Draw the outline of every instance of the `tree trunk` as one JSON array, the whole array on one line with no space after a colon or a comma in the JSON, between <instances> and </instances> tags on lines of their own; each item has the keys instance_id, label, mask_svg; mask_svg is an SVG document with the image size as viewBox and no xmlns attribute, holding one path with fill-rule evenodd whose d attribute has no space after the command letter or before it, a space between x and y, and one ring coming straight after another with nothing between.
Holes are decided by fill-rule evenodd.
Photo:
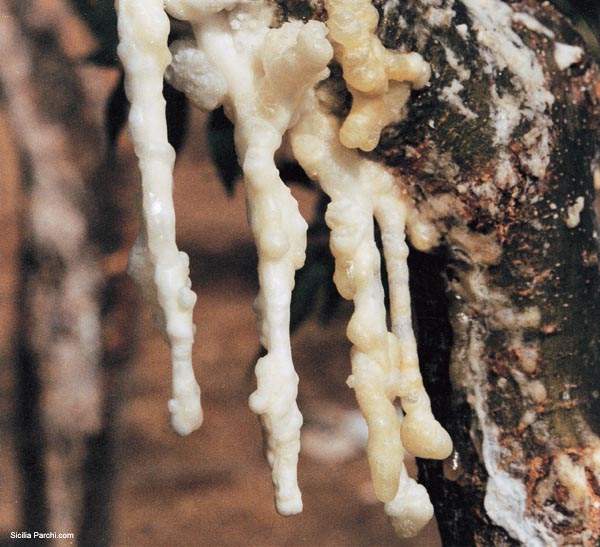
<instances>
[{"instance_id":1,"label":"tree trunk","mask_svg":"<svg viewBox=\"0 0 600 547\"><path fill-rule=\"evenodd\" d=\"M431 222L442 236L433 254L414 252L409 260L421 362L435 413L454 438L455 450L448 462L420 462L421 477L432 495L444 545L464 547L470 545L596 545L600 539L600 383L599 355L600 271L598 267L594 179L600 186L600 79L597 66L584 52L585 44L570 24L548 3L489 0L375 0L380 16L378 34L387 48L419 52L431 63L432 77L426 89L413 91L403 120L384 129L378 147L367 155L388 165L411 191L421 220ZM302 1L278 0L285 16L326 18L323 6ZM346 116L351 99L343 84L338 87L346 95L339 116ZM333 78L341 79L341 71L333 66Z\"/></svg>"},{"instance_id":2,"label":"tree trunk","mask_svg":"<svg viewBox=\"0 0 600 547\"><path fill-rule=\"evenodd\" d=\"M492 545L497 546L596 545L600 539L600 408L598 223L594 183L600 186L600 79L596 62L571 46L586 47L574 28L548 3L489 0L409 0L401 3L379 0L379 34L386 48L417 51L430 62L433 74L429 86L411 97L406 118L384 130L379 146L369 155L389 165L409 187L422 219L429 219L443 236L432 255L413 251L409 261L421 363L435 413L454 439L455 451L446 462L420 461L421 479L431 493L444 546ZM301 15L303 3L281 2L285 9Z\"/></svg>"},{"instance_id":3,"label":"tree trunk","mask_svg":"<svg viewBox=\"0 0 600 547\"><path fill-rule=\"evenodd\" d=\"M406 120L387 129L375 154L408 182L422 216L428 217L445 236L435 256L413 255L412 262L420 351L436 414L454 438L455 452L444 464L421 461L421 475L432 495L444 545L596 545L600 538L599 439L599 281L594 182L598 184L600 85L597 67L588 56L564 66L559 42L584 47L574 29L547 4L465 1L383 3L380 33L388 47L406 44L431 62L433 75L430 87L414 96Z\"/></svg>"}]
</instances>

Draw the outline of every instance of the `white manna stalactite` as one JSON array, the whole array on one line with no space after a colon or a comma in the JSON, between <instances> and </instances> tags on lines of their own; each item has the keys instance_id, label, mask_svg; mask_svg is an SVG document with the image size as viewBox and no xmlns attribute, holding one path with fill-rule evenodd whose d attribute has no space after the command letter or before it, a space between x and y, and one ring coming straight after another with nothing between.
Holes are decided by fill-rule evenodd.
<instances>
[{"instance_id":1,"label":"white manna stalactite","mask_svg":"<svg viewBox=\"0 0 600 547\"><path fill-rule=\"evenodd\" d=\"M173 398L168 402L173 428L183 436L200 427L203 418L200 402L200 390L194 376L191 359L194 330L192 314L196 296L191 290L189 275L189 259L185 253L179 252L175 239L175 216L172 198L174 151L168 142L165 112L165 102L162 93L164 71L172 59L167 44L169 21L164 9L162 0L149 0L143 3L132 0L119 0L117 4L120 43L118 52L125 69L127 94L130 101L129 129L142 174L142 223L139 236L130 255L129 272L142 288L145 296L153 305L155 322L170 346L173 371Z\"/></svg>"},{"instance_id":2,"label":"white manna stalactite","mask_svg":"<svg viewBox=\"0 0 600 547\"><path fill-rule=\"evenodd\" d=\"M410 203L385 168L342 146L338 139L339 121L322 110L316 98L312 96L297 126L291 131L291 141L295 156L308 174L318 182L332 200L325 217L331 231L331 249L336 260L335 283L343 297L354 300L355 310L346 331L353 345L351 352L352 370L348 383L355 391L361 409L369 427L368 454L376 496L386 503L386 511L394 519L396 531L403 536L415 535L430 519L433 511L426 491L407 476L403 463L403 443L419 456L442 458L449 456L452 445L448 435L432 416L428 397L424 389L418 366L414 336L410 322L410 300L408 292L407 249L404 240L404 219ZM380 256L375 243L373 216L380 222L391 283L398 284L392 296L393 333L388 332L380 270ZM398 395L401 399L403 408L407 414L401 427L393 402Z\"/></svg>"},{"instance_id":3,"label":"white manna stalactite","mask_svg":"<svg viewBox=\"0 0 600 547\"><path fill-rule=\"evenodd\" d=\"M414 536L431 517L433 510L425 489L408 476L403 464L404 445L415 455L444 459L451 451L451 440L433 416L419 371L410 313L405 222L412 203L386 168L347 148L341 122L322 108L313 90L329 73L327 66L334 54L325 23L289 21L276 28L271 6L262 2L167 0L164 5L170 15L190 22L195 37L172 44L173 61L165 74L172 84L185 92L197 106L209 110L221 104L234 124L236 150L243 170L249 220L258 248L260 290L255 303L261 342L268 353L256 365L257 389L250 397L250 406L261 418L267 437L267 457L271 467L278 512L287 515L301 511L302 503L296 475L302 418L296 403L298 378L293 367L289 334L289 311L295 271L304 264L307 226L291 193L280 177L273 158L288 130L295 158L332 199L325 218L331 229L331 248L337 262L334 280L343 297L354 300L355 311L346 330L352 343L352 374L349 378L369 427L368 454L376 495L383 501L399 535ZM330 3L337 35L333 41L347 78L352 78L355 107L344 124L363 149L372 149L384 124L403 115L412 88L426 85L430 68L418 54L399 54L385 50L375 35L376 12L367 1L358 6ZM132 1L121 0L119 8L122 43L119 49L128 75L127 86L132 103L131 130L141 163L146 198L151 202L158 174L169 183L160 189L171 189L172 150L167 146L161 78L171 58L166 48L167 21L159 1L155 0L137 11ZM164 310L172 311L170 298L160 299L159 268L162 260L178 258L171 229L172 203L160 200L160 207L146 207L147 231L143 230L133 255L134 272L152 296L157 291ZM380 268L381 259L374 237L374 217L380 225L392 287L392 332L388 330ZM153 252L153 235L162 234L172 243ZM358 59L365 71L350 61L363 43L371 53ZM393 402L398 396L407 416L402 427ZM343 24L358 8L358 26ZM377 75L375 89L361 89L373 74ZM383 110L394 115L381 126L380 114Z\"/></svg>"},{"instance_id":4,"label":"white manna stalactite","mask_svg":"<svg viewBox=\"0 0 600 547\"><path fill-rule=\"evenodd\" d=\"M290 306L295 271L304 264L307 225L299 212L297 203L280 177L274 161L274 156L305 92L328 74L327 65L332 56L332 49L325 37L327 30L322 23L285 23L281 28L271 29L272 11L261 3L224 13L196 13L192 22L198 46L207 61L225 82L226 90L221 99L235 125L236 148L243 171L250 223L257 245L259 261L258 268L260 290L255 303L261 342L268 353L256 364L257 389L250 398L250 408L260 416L266 435L268 460L273 470L272 476L278 512L285 515L294 514L302 510L301 496L297 483L297 465L302 417L296 403L298 377L293 366L289 333Z\"/></svg>"}]
</instances>

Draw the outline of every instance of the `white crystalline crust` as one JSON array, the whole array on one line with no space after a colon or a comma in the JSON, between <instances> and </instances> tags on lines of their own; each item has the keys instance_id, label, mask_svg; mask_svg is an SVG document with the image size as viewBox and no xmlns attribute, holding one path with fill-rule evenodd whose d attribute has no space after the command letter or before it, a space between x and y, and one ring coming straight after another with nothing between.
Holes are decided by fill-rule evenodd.
<instances>
[{"instance_id":1,"label":"white crystalline crust","mask_svg":"<svg viewBox=\"0 0 600 547\"><path fill-rule=\"evenodd\" d=\"M582 196L578 196L573 204L567 207L567 216L565 220L565 223L567 227L572 229L579 225L580 219L580 213L584 210L585 198Z\"/></svg>"},{"instance_id":2,"label":"white crystalline crust","mask_svg":"<svg viewBox=\"0 0 600 547\"><path fill-rule=\"evenodd\" d=\"M490 116L494 120L496 131L493 143L498 146L509 146L512 134L524 119L531 123L532 127L527 136L529 152L520 158L523 166L530 175L540 178L544 176L550 160L551 119L549 113L554 101L554 97L547 87L542 66L535 54L512 27L523 25L536 32L540 31L545 34L544 27L532 17L515 11L512 5L501 0L462 0L472 21L472 25L487 73L506 70L510 76L513 91L500 91L495 84L492 88L492 99L490 105ZM497 180L511 186L516 179L508 161L500 164ZM481 197L485 197L485 187L479 191Z\"/></svg>"},{"instance_id":3,"label":"white crystalline crust","mask_svg":"<svg viewBox=\"0 0 600 547\"><path fill-rule=\"evenodd\" d=\"M579 47L557 42L555 42L554 58L559 70L564 70L576 63L580 62L585 52Z\"/></svg>"},{"instance_id":4,"label":"white crystalline crust","mask_svg":"<svg viewBox=\"0 0 600 547\"><path fill-rule=\"evenodd\" d=\"M301 512L302 503L296 474L302 417L296 403L298 378L293 366L289 334L289 311L295 271L304 264L307 226L292 195L280 177L273 158L287 133L296 159L332 199L325 218L331 230L331 249L336 261L334 281L343 297L354 301L355 310L346 331L353 345L351 355L352 373L347 382L353 388L369 428L368 455L375 490L400 536L414 536L433 514L426 490L407 476L403 463L404 449L418 457L447 458L453 446L448 435L434 417L421 379L411 318L405 234L406 219L414 219L411 201L386 168L361 156L352 148L373 149L383 126L402 115L413 87L425 86L431 70L417 53L400 54L385 49L375 35L377 13L368 1L327 0L330 23L290 21L274 29L273 13L267 2L250 2L183 0L119 0L120 53L127 75L127 92L132 104L130 128L142 172L144 207L143 227L131 257L130 269L155 307L157 319L171 346L174 368L173 426L184 434L200 424L199 391L191 370L192 312L195 296L190 289L187 260L175 247L173 206L171 197L173 152L167 143L161 87L163 74L201 108L210 110L222 103L235 128L235 143L244 178L249 220L258 248L260 289L255 304L261 342L267 353L256 364L257 389L250 397L250 408L260 416L266 435L267 458L271 466L277 510L286 515ZM355 103L343 125L317 98L314 87L329 75L327 64L336 56ZM387 325L379 255L374 236L374 218L380 227L390 286L391 333ZM172 59L166 44L169 22L164 11L191 24L195 38L172 44ZM393 402L398 397L406 415L401 424ZM429 229L413 221L412 234L427 234ZM435 239L420 236L420 247Z\"/></svg>"},{"instance_id":5,"label":"white crystalline crust","mask_svg":"<svg viewBox=\"0 0 600 547\"><path fill-rule=\"evenodd\" d=\"M221 73L212 66L202 51L197 48L195 41L189 40L180 40L173 43L170 48L172 55L172 60L165 73L165 78L176 88L184 92L189 100L198 108L209 111L216 109L221 103L227 91L227 83Z\"/></svg>"}]
</instances>

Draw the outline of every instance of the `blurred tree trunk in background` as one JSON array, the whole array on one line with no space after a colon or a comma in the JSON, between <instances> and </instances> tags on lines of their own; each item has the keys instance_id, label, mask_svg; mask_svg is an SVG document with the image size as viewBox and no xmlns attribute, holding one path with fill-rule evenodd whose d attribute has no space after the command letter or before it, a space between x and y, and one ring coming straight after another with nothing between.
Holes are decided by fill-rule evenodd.
<instances>
[{"instance_id":1,"label":"blurred tree trunk in background","mask_svg":"<svg viewBox=\"0 0 600 547\"><path fill-rule=\"evenodd\" d=\"M389 165L408 186L421 215L430 219L442 235L441 244L432 254L411 253L412 289L422 365L435 412L454 438L455 452L447 463L421 462L421 477L432 495L444 545L466 547L472 545L596 545L600 539L600 447L598 440L600 413L600 311L594 176L600 185L600 80L597 67L588 56L563 66L564 44L584 46L569 24L545 2L504 3L499 0L375 2L381 14L380 33L386 47L416 49L433 65L431 86L412 95L406 119L385 129L380 145L370 156ZM0 98L18 141L23 169L22 265L16 362L18 455L23 484L23 529L76 532L80 546L110 545L111 419L118 401L118 373L132 351L129 337L135 309L124 278L125 248L130 239L123 222L131 215L127 185L120 185L103 132L102 112L73 59L63 21L74 18L62 1L0 0ZM306 2L279 0L284 12L307 14Z\"/></svg>"},{"instance_id":2,"label":"blurred tree trunk in background","mask_svg":"<svg viewBox=\"0 0 600 547\"><path fill-rule=\"evenodd\" d=\"M62 2L48 2L0 0L0 82L2 104L13 127L21 156L23 187L21 273L18 306L15 379L17 392L15 421L22 486L22 528L27 531L75 532L79 546L109 545L109 499L111 482L110 423L117 397L116 366L128 358L132 341L124 339L135 307L123 289L126 253L120 253L122 212L117 204L120 194L106 143L101 103L84 84L85 76L71 57L86 39L82 26ZM73 545L72 540L56 540L52 545ZM98 71L86 77L100 78ZM95 93L102 87L94 81Z\"/></svg>"},{"instance_id":3,"label":"blurred tree trunk in background","mask_svg":"<svg viewBox=\"0 0 600 547\"><path fill-rule=\"evenodd\" d=\"M14 296L19 284L20 222L20 209L22 201L21 188L21 179L19 155L12 128L9 122L5 108L3 103L0 108L0 181L3 199L0 203L0 225L3 236L0 240L0 256L2 256L2 267L0 271L0 410L2 429L9 434L0 435L0 475L2 482L0 493L0 530L16 529L17 519L14 495L18 488L17 470L15 464L15 443L13 434L14 387L14 375L13 356L15 328L16 304Z\"/></svg>"}]
</instances>

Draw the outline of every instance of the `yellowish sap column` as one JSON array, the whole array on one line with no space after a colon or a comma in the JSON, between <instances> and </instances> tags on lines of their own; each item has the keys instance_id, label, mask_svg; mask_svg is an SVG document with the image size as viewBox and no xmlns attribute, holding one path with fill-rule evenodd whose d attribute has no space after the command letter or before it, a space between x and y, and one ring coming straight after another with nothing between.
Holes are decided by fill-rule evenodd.
<instances>
[{"instance_id":1,"label":"yellowish sap column","mask_svg":"<svg viewBox=\"0 0 600 547\"><path fill-rule=\"evenodd\" d=\"M194 376L191 360L194 329L192 314L196 296L190 289L189 260L186 254L178 251L175 239L175 216L172 198L174 151L168 142L165 112L165 101L162 94L164 72L171 59L167 43L169 20L163 9L163 0L117 0L119 42L118 53L125 70L126 93L131 103L129 118L129 130L142 175L142 216L140 233L130 255L129 272L140 286L146 298L153 304L155 322L170 346L173 371L173 397L168 403L173 429L182 436L200 427L203 418L200 401L200 390Z\"/></svg>"},{"instance_id":2,"label":"yellowish sap column","mask_svg":"<svg viewBox=\"0 0 600 547\"><path fill-rule=\"evenodd\" d=\"M334 117L320 111L320 106L313 95L313 101L309 102L299 124L292 130L291 141L296 158L310 176L316 179L331 199L326 215L326 221L331 230L331 249L336 261L334 280L341 296L353 300L355 309L347 329L347 336L353 344L351 352L352 373L347 382L355 391L358 403L369 427L368 455L373 483L378 499L389 503L396 496L403 466L403 450L400 438L400 426L392 400L396 396L387 389L388 379L392 373L383 290L380 277L380 257L374 239L373 202L361 183L361 172L368 161L342 146L338 138L339 124Z\"/></svg>"},{"instance_id":3,"label":"yellowish sap column","mask_svg":"<svg viewBox=\"0 0 600 547\"><path fill-rule=\"evenodd\" d=\"M420 371L415 337L412 327L412 319L407 258L408 254L408 247L405 240L405 227L408 208L411 206L408 196L402 195L391 174L387 173L378 164L373 164L374 169L370 179L378 182L374 185L378 194L376 201L375 215L380 229L389 283L390 303L390 312L394 337L391 341L394 354L392 358L396 374L390 383L400 399L405 415L401 428L401 437L404 448L414 456L432 459L443 459L449 456L452 450L452 442L449 435L432 414L429 396L425 390Z\"/></svg>"},{"instance_id":4,"label":"yellowish sap column","mask_svg":"<svg viewBox=\"0 0 600 547\"><path fill-rule=\"evenodd\" d=\"M379 16L369 0L326 0L325 4L329 17L330 35L334 44L335 56L342 66L344 77L353 99L351 112L343 123L339 133L340 142L347 148L359 148L365 151L374 150L384 126L401 117L403 109L409 100L411 87L417 89L427 85L431 72L429 66L418 53L403 54L385 48L375 33ZM389 337L388 344L394 371L386 380L386 389L392 398L398 395L407 415L402 425L402 439L404 446L414 455L433 458L445 458L450 454L452 446L449 436L432 415L429 398L423 386L412 327L407 262L408 249L405 242L405 221L410 198L401 195L391 174L376 162L363 162L359 182L372 203L373 211L381 229L386 265L389 276L393 336Z\"/></svg>"},{"instance_id":5,"label":"yellowish sap column","mask_svg":"<svg viewBox=\"0 0 600 547\"><path fill-rule=\"evenodd\" d=\"M369 428L368 455L376 496L385 503L385 509L399 535L405 537L415 536L434 514L426 489L409 477L402 462L404 438L418 455L440 458L447 456L452 446L448 435L432 416L428 398L422 385L411 322L407 263L408 250L405 240L404 226L409 200L396 185L394 178L384 167L342 146L338 139L339 121L322 110L314 95L308 102L299 123L292 129L291 142L297 159L309 175L317 180L332 199L325 218L331 230L331 248L336 260L335 283L343 297L354 300L355 310L347 330L348 337L353 343L351 355L352 373L347 382L353 388ZM374 240L373 215L380 223L390 282L393 286L392 305L392 333L387 331L386 313L379 269L380 259ZM392 401L399 395L410 423L413 417L424 418L425 430L417 433L411 427L408 434L403 433Z\"/></svg>"},{"instance_id":6,"label":"yellowish sap column","mask_svg":"<svg viewBox=\"0 0 600 547\"><path fill-rule=\"evenodd\" d=\"M331 39L334 45L335 57L342 67L344 79L352 96L352 107L339 132L340 141L348 148L359 148L364 151L372 151L379 142L381 130L388 124L401 118L403 109L409 98L411 89L419 89L426 85L430 76L430 67L417 52L401 53L385 48L375 33L379 18L377 9L371 4L371 0L325 0Z\"/></svg>"}]
</instances>

